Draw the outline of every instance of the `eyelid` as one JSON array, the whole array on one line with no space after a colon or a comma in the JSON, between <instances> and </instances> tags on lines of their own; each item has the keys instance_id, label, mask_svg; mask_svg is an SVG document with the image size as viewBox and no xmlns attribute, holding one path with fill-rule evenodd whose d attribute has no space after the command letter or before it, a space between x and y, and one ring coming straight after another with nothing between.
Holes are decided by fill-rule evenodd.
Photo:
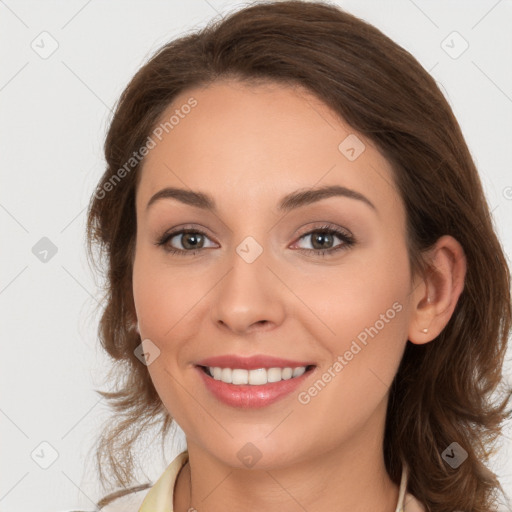
<instances>
[{"instance_id":1,"label":"eyelid","mask_svg":"<svg viewBox=\"0 0 512 512\"><path fill-rule=\"evenodd\" d=\"M300 229L297 238L301 238L302 236L310 234L319 231L332 231L339 232L343 234L348 237L353 237L352 233L347 229L343 227L333 224L329 222L325 222L319 221L322 225L315 225Z\"/></svg>"},{"instance_id":2,"label":"eyelid","mask_svg":"<svg viewBox=\"0 0 512 512\"><path fill-rule=\"evenodd\" d=\"M188 233L196 233L207 238L216 244L219 244L208 234L206 229L202 227L197 227L191 224L186 224L186 225L174 227L167 230L161 235L158 236L156 241L154 244L158 246L164 246L174 237ZM180 252L187 253L193 253L195 250L190 250L186 251L182 249L174 249L172 250L165 249L169 252L173 252L173 250L180 254ZM201 251L202 248L200 248L195 251Z\"/></svg>"},{"instance_id":3,"label":"eyelid","mask_svg":"<svg viewBox=\"0 0 512 512\"><path fill-rule=\"evenodd\" d=\"M188 223L190 224L178 225L165 231L161 235L157 235L157 238L161 239L170 235L173 236L180 234L184 231L189 232L199 233L204 235L211 239L214 238L214 235L208 234L212 231L200 225L192 224L194 223Z\"/></svg>"}]
</instances>

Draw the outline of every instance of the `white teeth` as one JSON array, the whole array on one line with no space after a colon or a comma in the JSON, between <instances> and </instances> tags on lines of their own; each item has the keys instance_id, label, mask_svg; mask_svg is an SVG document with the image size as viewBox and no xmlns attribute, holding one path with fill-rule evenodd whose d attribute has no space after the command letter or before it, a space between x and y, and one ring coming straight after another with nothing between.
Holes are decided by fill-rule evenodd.
<instances>
[{"instance_id":1,"label":"white teeth","mask_svg":"<svg viewBox=\"0 0 512 512\"><path fill-rule=\"evenodd\" d=\"M283 379L282 378L282 369L280 368L269 368L267 371L267 382L269 383L278 382Z\"/></svg>"},{"instance_id":2,"label":"white teeth","mask_svg":"<svg viewBox=\"0 0 512 512\"><path fill-rule=\"evenodd\" d=\"M223 368L221 373L221 377L220 380L224 381L222 382L231 383L232 381L232 370L229 368Z\"/></svg>"},{"instance_id":3,"label":"white teeth","mask_svg":"<svg viewBox=\"0 0 512 512\"><path fill-rule=\"evenodd\" d=\"M287 367L282 370L282 379L285 380L292 378L293 370L292 368Z\"/></svg>"},{"instance_id":4,"label":"white teeth","mask_svg":"<svg viewBox=\"0 0 512 512\"><path fill-rule=\"evenodd\" d=\"M237 385L242 385L246 384L255 385L263 385L269 383L277 382L301 376L306 370L306 366L293 368L289 367L283 368L268 368L270 369L261 368L249 370L243 369L236 369L216 367L208 367L209 372L215 380L220 380L225 383Z\"/></svg>"},{"instance_id":5,"label":"white teeth","mask_svg":"<svg viewBox=\"0 0 512 512\"><path fill-rule=\"evenodd\" d=\"M305 372L305 367L298 367L293 370L293 377L297 377L301 375Z\"/></svg>"},{"instance_id":6,"label":"white teeth","mask_svg":"<svg viewBox=\"0 0 512 512\"><path fill-rule=\"evenodd\" d=\"M232 370L231 383L234 384L239 385L244 384L248 384L248 371L243 369L234 369Z\"/></svg>"},{"instance_id":7,"label":"white teeth","mask_svg":"<svg viewBox=\"0 0 512 512\"><path fill-rule=\"evenodd\" d=\"M252 385L262 385L267 383L267 371L263 368L259 368L261 369L256 369L248 371L248 383Z\"/></svg>"}]
</instances>

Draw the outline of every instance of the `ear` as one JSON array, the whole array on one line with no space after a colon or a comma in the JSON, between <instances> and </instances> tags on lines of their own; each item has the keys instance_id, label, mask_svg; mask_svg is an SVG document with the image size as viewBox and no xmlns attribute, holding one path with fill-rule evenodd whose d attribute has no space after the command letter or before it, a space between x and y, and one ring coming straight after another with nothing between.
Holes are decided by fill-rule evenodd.
<instances>
[{"instance_id":1,"label":"ear","mask_svg":"<svg viewBox=\"0 0 512 512\"><path fill-rule=\"evenodd\" d=\"M464 282L466 274L466 259L463 248L458 241L449 235L445 235L438 239L434 247L427 251L424 256L428 264L426 276L414 279L411 304L411 313L408 336L409 341L416 344L428 343L437 337L449 322L464 287Z\"/></svg>"}]
</instances>

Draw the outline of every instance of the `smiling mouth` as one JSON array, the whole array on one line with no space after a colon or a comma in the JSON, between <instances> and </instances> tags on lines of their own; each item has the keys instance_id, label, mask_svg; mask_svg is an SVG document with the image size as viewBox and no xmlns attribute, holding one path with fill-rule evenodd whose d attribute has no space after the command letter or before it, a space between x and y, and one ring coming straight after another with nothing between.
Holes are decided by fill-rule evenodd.
<instances>
[{"instance_id":1,"label":"smiling mouth","mask_svg":"<svg viewBox=\"0 0 512 512\"><path fill-rule=\"evenodd\" d=\"M221 381L227 384L240 385L255 385L253 386L265 385L292 379L299 377L315 368L315 365L311 365L295 367L284 367L260 368L248 370L246 369L202 366L198 366L206 375L215 380Z\"/></svg>"}]
</instances>

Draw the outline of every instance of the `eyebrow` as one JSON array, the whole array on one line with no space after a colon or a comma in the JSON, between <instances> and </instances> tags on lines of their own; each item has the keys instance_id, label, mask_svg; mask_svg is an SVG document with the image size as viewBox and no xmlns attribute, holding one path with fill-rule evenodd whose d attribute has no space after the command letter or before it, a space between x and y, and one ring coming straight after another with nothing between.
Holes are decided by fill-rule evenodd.
<instances>
[{"instance_id":1,"label":"eyebrow","mask_svg":"<svg viewBox=\"0 0 512 512\"><path fill-rule=\"evenodd\" d=\"M278 210L285 212L331 197L340 196L361 201L377 212L377 208L367 197L360 193L342 186L334 185L312 189L298 190L283 197L279 203ZM215 200L210 196L204 193L185 189L170 187L166 187L155 193L148 202L146 206L146 210L153 204L158 201L164 199L174 199L188 205L215 212L217 211Z\"/></svg>"}]
</instances>

